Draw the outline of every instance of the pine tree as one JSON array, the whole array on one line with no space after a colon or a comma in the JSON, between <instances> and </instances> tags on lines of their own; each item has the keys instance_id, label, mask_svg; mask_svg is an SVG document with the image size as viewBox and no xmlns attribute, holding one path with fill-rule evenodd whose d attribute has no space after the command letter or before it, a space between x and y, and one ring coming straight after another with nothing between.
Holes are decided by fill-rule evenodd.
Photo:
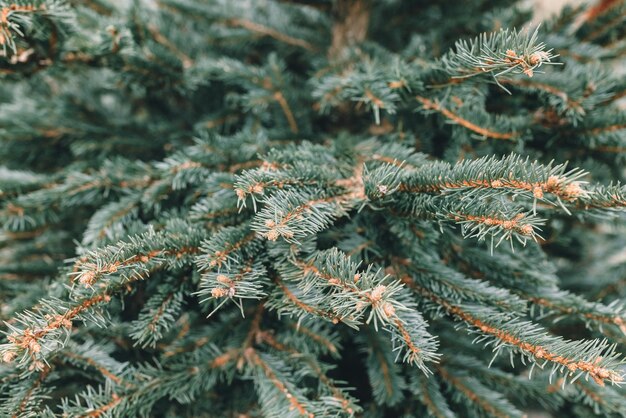
<instances>
[{"instance_id":1,"label":"pine tree","mask_svg":"<svg viewBox=\"0 0 626 418\"><path fill-rule=\"evenodd\" d=\"M625 373L626 209L626 115L625 110L626 2L609 0L568 8L544 23L532 19L532 10L514 1L286 0L0 0L0 320L0 417L521 417L536 410L553 417L626 416Z\"/></svg>"}]
</instances>

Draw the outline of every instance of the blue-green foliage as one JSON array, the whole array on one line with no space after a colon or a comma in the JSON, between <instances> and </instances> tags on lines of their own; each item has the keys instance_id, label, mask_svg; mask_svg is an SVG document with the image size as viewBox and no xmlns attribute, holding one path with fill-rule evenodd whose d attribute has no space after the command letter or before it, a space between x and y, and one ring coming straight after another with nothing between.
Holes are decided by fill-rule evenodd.
<instances>
[{"instance_id":1,"label":"blue-green foliage","mask_svg":"<svg viewBox=\"0 0 626 418\"><path fill-rule=\"evenodd\" d=\"M551 417L625 416L624 378L626 271L625 239L626 83L617 75L626 62L625 2L570 8L540 26L529 26L532 14L514 1L228 0L0 0L0 321L0 416L5 417L462 417L521 417L536 409Z\"/></svg>"}]
</instances>

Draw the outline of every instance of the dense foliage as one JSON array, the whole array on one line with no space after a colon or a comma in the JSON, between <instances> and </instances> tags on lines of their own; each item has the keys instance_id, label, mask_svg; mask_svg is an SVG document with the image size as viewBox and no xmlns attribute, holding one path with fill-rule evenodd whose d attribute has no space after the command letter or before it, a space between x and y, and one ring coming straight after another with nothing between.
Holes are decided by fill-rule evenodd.
<instances>
[{"instance_id":1,"label":"dense foliage","mask_svg":"<svg viewBox=\"0 0 626 418\"><path fill-rule=\"evenodd\" d=\"M534 410L555 417L626 416L624 351L626 347L626 226L625 219L626 97L626 2L605 0L570 8L539 26L529 9L510 0L437 1L307 0L0 0L0 317L5 323L0 341L0 417L400 417L521 417Z\"/></svg>"}]
</instances>

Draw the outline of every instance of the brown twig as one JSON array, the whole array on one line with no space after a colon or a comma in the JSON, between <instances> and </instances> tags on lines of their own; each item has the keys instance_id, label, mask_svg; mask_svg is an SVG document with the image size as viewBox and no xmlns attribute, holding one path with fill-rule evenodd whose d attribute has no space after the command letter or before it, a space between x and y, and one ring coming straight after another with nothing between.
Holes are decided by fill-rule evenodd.
<instances>
[{"instance_id":1,"label":"brown twig","mask_svg":"<svg viewBox=\"0 0 626 418\"><path fill-rule=\"evenodd\" d=\"M479 126L457 115L451 111L443 107L439 104L429 99L420 96L416 96L416 100L423 104L424 109L437 111L447 118L464 127L482 136L495 139L508 140L512 140L519 137L519 132L514 132L504 133L490 130Z\"/></svg>"}]
</instances>

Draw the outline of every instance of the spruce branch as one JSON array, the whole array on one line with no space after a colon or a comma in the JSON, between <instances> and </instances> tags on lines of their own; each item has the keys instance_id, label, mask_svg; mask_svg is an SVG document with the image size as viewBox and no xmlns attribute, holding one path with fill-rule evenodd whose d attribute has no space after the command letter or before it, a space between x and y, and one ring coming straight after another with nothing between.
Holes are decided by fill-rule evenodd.
<instances>
[{"instance_id":1,"label":"spruce branch","mask_svg":"<svg viewBox=\"0 0 626 418\"><path fill-rule=\"evenodd\" d=\"M511 31L505 29L491 34L482 34L471 41L460 40L455 45L455 50L442 57L440 63L442 69L452 76L452 80L475 77L484 74L489 74L497 84L507 91L499 82L498 77L508 73L519 74L524 74L529 77L533 77L535 70L544 64L549 64L556 56L552 54L552 50L546 50L546 45L538 40L539 26L533 32L529 28L519 32L515 30Z\"/></svg>"},{"instance_id":2,"label":"spruce branch","mask_svg":"<svg viewBox=\"0 0 626 418\"><path fill-rule=\"evenodd\" d=\"M301 47L314 52L316 49L312 44L304 40L291 37L273 29L251 21L243 19L229 19L226 24L235 26L239 26L258 34L271 37L279 41L295 46Z\"/></svg>"},{"instance_id":3,"label":"spruce branch","mask_svg":"<svg viewBox=\"0 0 626 418\"><path fill-rule=\"evenodd\" d=\"M113 161L106 161L99 170L91 173L75 172L66 178L62 178L57 182L42 184L40 188L11 199L4 201L3 209L0 213L0 218L6 229L17 231L29 229L35 229L58 221L62 216L64 209L89 206L100 203L112 192L118 192L124 189L139 189L153 185L155 179L151 175L152 171L146 164L139 162L133 162L120 158ZM141 172L141 176L136 175Z\"/></svg>"},{"instance_id":4,"label":"spruce branch","mask_svg":"<svg viewBox=\"0 0 626 418\"><path fill-rule=\"evenodd\" d=\"M83 319L94 306L110 302L111 298L108 294L104 293L80 300L75 303L58 300L42 300L37 311L26 311L16 316L16 320L23 326L19 327L6 323L9 332L7 337L8 343L0 345L0 351L4 363L11 363L16 359L18 367L32 371L39 371L47 369L46 357L58 350L62 347L69 334L74 320ZM91 316L92 321L97 321L99 316Z\"/></svg>"},{"instance_id":5,"label":"spruce branch","mask_svg":"<svg viewBox=\"0 0 626 418\"><path fill-rule=\"evenodd\" d=\"M612 91L616 83L606 71L600 66L590 64L589 66L579 67L566 67L563 71L555 72L549 72L538 79L521 79L513 78L500 80L501 84L511 86L518 91L530 93L538 93L545 96L545 101L549 108L555 110L558 115L569 122L575 127L591 112L602 106L607 105L609 100L614 100L615 95Z\"/></svg>"},{"instance_id":6,"label":"spruce branch","mask_svg":"<svg viewBox=\"0 0 626 418\"><path fill-rule=\"evenodd\" d=\"M284 75L285 63L274 54L270 54L264 67L251 68L242 62L232 59L223 58L213 64L207 71L210 77L235 85L241 85L251 90L244 99L244 105L250 108L267 107L271 104L278 105L292 133L297 134L299 130L296 116L288 99L285 95L293 81Z\"/></svg>"},{"instance_id":7,"label":"spruce branch","mask_svg":"<svg viewBox=\"0 0 626 418\"><path fill-rule=\"evenodd\" d=\"M467 399L470 403L472 409L480 411L486 415L500 418L511 417L517 417L521 418L525 415L516 408L498 392L493 391L486 387L476 379L470 376L462 376L451 373L445 366L439 365L437 369L439 375L449 388L453 390L453 400L460 403L462 398Z\"/></svg>"},{"instance_id":8,"label":"spruce branch","mask_svg":"<svg viewBox=\"0 0 626 418\"><path fill-rule=\"evenodd\" d=\"M294 190L283 190L279 187L273 194L263 198L263 207L256 215L252 223L252 228L271 241L275 241L280 237L289 242L297 243L299 238L303 238L327 228L332 221L347 214L349 210L365 199L363 184L363 162L358 162L353 170L353 177L335 179L329 190L317 188ZM246 189L241 187L238 191L239 199L245 203ZM264 190L261 185L255 193L260 193Z\"/></svg>"},{"instance_id":9,"label":"spruce branch","mask_svg":"<svg viewBox=\"0 0 626 418\"><path fill-rule=\"evenodd\" d=\"M34 416L41 413L44 403L49 396L50 388L45 386L46 380L50 378L51 371L51 367L47 367L29 376L26 380L13 385L7 394L12 395L4 402L0 406L0 412L4 415L13 417L24 416Z\"/></svg>"},{"instance_id":10,"label":"spruce branch","mask_svg":"<svg viewBox=\"0 0 626 418\"><path fill-rule=\"evenodd\" d=\"M184 286L176 287L172 291L172 284L162 285L155 295L148 299L137 319L130 324L133 330L130 335L136 342L137 345L155 347L158 341L162 339L164 334L172 327L174 322L180 314L184 302L183 300L186 290Z\"/></svg>"},{"instance_id":11,"label":"spruce branch","mask_svg":"<svg viewBox=\"0 0 626 418\"><path fill-rule=\"evenodd\" d=\"M306 296L301 290L294 286L290 287L279 278L273 279L277 285L280 292L274 292L271 296L267 306L273 309L280 309L280 314L293 315L298 317L300 322L307 314L325 319L329 321L333 324L337 324L342 322L352 327L356 326L355 322L348 318L344 318L332 311L319 308L312 304L303 301Z\"/></svg>"},{"instance_id":12,"label":"spruce branch","mask_svg":"<svg viewBox=\"0 0 626 418\"><path fill-rule=\"evenodd\" d=\"M112 358L108 352L112 348L108 347L100 347L92 342L88 342L83 344L70 343L65 350L59 351L59 357L54 360L68 363L78 368L86 370L95 369L101 376L117 385L128 385L125 377L127 366L125 363L121 363Z\"/></svg>"},{"instance_id":13,"label":"spruce branch","mask_svg":"<svg viewBox=\"0 0 626 418\"><path fill-rule=\"evenodd\" d=\"M597 13L592 11L587 15L592 17L585 20L586 25L580 29L583 32L582 41L587 42L596 42L617 26L623 23L624 17L626 14L626 7L622 4L618 3L612 5L615 7L607 7L599 8L600 12Z\"/></svg>"},{"instance_id":14,"label":"spruce branch","mask_svg":"<svg viewBox=\"0 0 626 418\"><path fill-rule=\"evenodd\" d=\"M236 299L243 315L243 310L242 299L252 299L259 300L266 296L266 289L269 284L266 271L261 263L249 260L236 266L230 265L217 271L203 274L198 291L194 294L205 298L200 300L202 302L213 299L216 300Z\"/></svg>"},{"instance_id":15,"label":"spruce branch","mask_svg":"<svg viewBox=\"0 0 626 418\"><path fill-rule=\"evenodd\" d=\"M542 27L548 29L499 30L525 24L532 16L519 8L500 9L497 2L446 2L445 11L436 2L268 0L253 2L173 0L0 1L0 187L0 319L6 320L0 343L0 416L77 417L194 416L353 417L362 415L519 416L538 409L552 415L620 415L624 409L624 357L618 353L625 341L623 211L626 207L623 171L626 121L621 102L626 84L614 74L626 57L623 4L610 0L568 9ZM558 54L566 65L554 66Z\"/></svg>"},{"instance_id":16,"label":"spruce branch","mask_svg":"<svg viewBox=\"0 0 626 418\"><path fill-rule=\"evenodd\" d=\"M418 375L419 376L412 376L409 385L409 389L419 400L426 408L429 415L439 418L452 418L456 417L442 391L438 380L435 376L428 378L427 377Z\"/></svg>"},{"instance_id":17,"label":"spruce branch","mask_svg":"<svg viewBox=\"0 0 626 418\"><path fill-rule=\"evenodd\" d=\"M605 341L598 340L582 341L566 341L559 337L550 336L545 334L542 328L529 322L517 319L506 314L498 314L495 310L474 305L464 304L465 308L447 299L437 295L436 290L431 290L418 284L409 275L403 275L402 280L407 286L413 289L426 299L432 301L447 314L465 322L479 333L483 334L485 339L492 338L496 354L503 348L507 346L519 352L541 368L547 363L552 364L552 375L557 370L570 376L576 374L571 380L576 380L582 375L590 377L598 384L602 386L606 380L614 384L621 384L624 379L619 367L623 362L619 354L615 352L615 346L611 346Z\"/></svg>"},{"instance_id":18,"label":"spruce branch","mask_svg":"<svg viewBox=\"0 0 626 418\"><path fill-rule=\"evenodd\" d=\"M73 293L77 295L84 293L85 289L90 289L97 285L102 288L99 282L117 284L137 280L154 269L163 268L173 269L190 263L193 256L200 252L200 242L205 236L205 232L198 228L193 229L184 221L174 219L169 221L166 229L158 232L151 230L141 235L132 237L126 242L122 241L96 250L90 250L75 262L73 270L70 274L74 283L81 285L73 289ZM188 235L182 236L179 231L185 231Z\"/></svg>"},{"instance_id":19,"label":"spruce branch","mask_svg":"<svg viewBox=\"0 0 626 418\"><path fill-rule=\"evenodd\" d=\"M250 230L250 226L246 223L238 226L225 227L214 233L210 238L203 241L200 248L202 254L195 260L200 271L209 271L233 264L236 265L248 259L253 259L255 254L259 251L260 246L256 232Z\"/></svg>"},{"instance_id":20,"label":"spruce branch","mask_svg":"<svg viewBox=\"0 0 626 418\"><path fill-rule=\"evenodd\" d=\"M441 193L470 192L474 190L487 190L493 195L508 193L538 200L544 202L563 206L562 200L568 202L575 201L589 194L582 187L583 183L579 179L586 173L580 169L566 170L566 164L541 164L536 161L532 163L528 160L513 154L503 158L487 157L474 160L461 161L453 166L448 163L435 162L408 176L397 187L400 192L419 193ZM555 196L551 200L550 195Z\"/></svg>"},{"instance_id":21,"label":"spruce branch","mask_svg":"<svg viewBox=\"0 0 626 418\"><path fill-rule=\"evenodd\" d=\"M359 324L372 322L377 330L379 325L390 333L397 357L427 372L426 362L436 361L436 341L426 330L426 323L417 311L413 302L398 281L391 282L378 271L374 271L370 265L366 271L359 271L358 264L335 249L321 254L309 261L297 260L276 266L285 280L298 282L299 295L297 296L283 286L285 293L300 311L295 313L299 316L324 313L320 315L356 328ZM274 302L269 305L276 308L278 304ZM294 313L286 309L284 313Z\"/></svg>"},{"instance_id":22,"label":"spruce branch","mask_svg":"<svg viewBox=\"0 0 626 418\"><path fill-rule=\"evenodd\" d=\"M516 131L512 132L500 132L478 125L467 119L442 106L438 103L422 96L415 96L416 100L421 104L423 109L427 111L431 110L440 113L452 122L461 126L473 132L481 137L502 140L516 140L520 135L520 133Z\"/></svg>"},{"instance_id":23,"label":"spruce branch","mask_svg":"<svg viewBox=\"0 0 626 418\"><path fill-rule=\"evenodd\" d=\"M121 387L108 384L95 388L90 385L73 400L65 399L61 406L63 413L70 416L91 417L107 416L114 413L118 415L128 414L145 415L161 397L170 397L185 402L189 402L194 399L194 394L210 390L228 373L228 369L233 367L238 354L238 350L229 350L221 352L214 346L208 346L196 353L198 357L184 358L178 363L162 367L143 366L133 371L135 376L128 371L127 387ZM192 392L187 391L191 388Z\"/></svg>"},{"instance_id":24,"label":"spruce branch","mask_svg":"<svg viewBox=\"0 0 626 418\"><path fill-rule=\"evenodd\" d=\"M402 374L400 365L395 362L393 347L386 338L378 332L370 330L364 330L360 339L360 351L367 355L367 369L369 380L373 395L378 403L393 406L405 400L404 391L407 386L406 380Z\"/></svg>"},{"instance_id":25,"label":"spruce branch","mask_svg":"<svg viewBox=\"0 0 626 418\"><path fill-rule=\"evenodd\" d=\"M545 260L541 260L533 254L525 254L521 255L518 265L511 263L503 263L502 258L495 254L479 248L464 248L460 245L458 240L452 240L449 251L445 252L447 258L453 261L458 265L458 269L475 278L499 283L509 288L511 292L532 303L530 310L531 316L536 316L541 318L553 317L555 321L566 318L578 317L589 327L597 329L609 336L613 336L607 327L615 327L626 336L625 318L622 305L618 300L608 305L587 300L579 295L560 289L558 283L559 279L556 275L555 268ZM529 263L524 257L532 258L535 263ZM507 259L512 254L506 254Z\"/></svg>"},{"instance_id":26,"label":"spruce branch","mask_svg":"<svg viewBox=\"0 0 626 418\"><path fill-rule=\"evenodd\" d=\"M347 212L344 205L348 203L346 195L329 195L322 190L309 192L292 192L279 190L263 200L264 207L257 213L251 227L270 241L276 241L279 237L291 242L297 243L300 239L320 231L328 227L334 219L344 216Z\"/></svg>"},{"instance_id":27,"label":"spruce branch","mask_svg":"<svg viewBox=\"0 0 626 418\"><path fill-rule=\"evenodd\" d=\"M327 404L330 410L334 410L335 406L340 406L343 413L352 416L361 409L355 402L355 400L332 380L327 376L326 371L327 367L322 363L317 362L313 357L307 355L288 345L282 343L276 340L271 333L260 331L259 336L260 340L277 351L284 352L289 354L289 363L293 363L297 368L303 360L310 369L310 372L318 379L323 388L320 395L321 400Z\"/></svg>"},{"instance_id":28,"label":"spruce branch","mask_svg":"<svg viewBox=\"0 0 626 418\"><path fill-rule=\"evenodd\" d=\"M11 362L17 358L19 367L31 370L44 370L47 359L62 347L77 319L102 324L105 320L102 315L92 312L94 307L109 303L115 293L125 290L128 284L147 278L157 269L172 268L185 264L191 264L193 255L199 251L199 243L205 233L197 230L195 235L180 236L175 230L182 225L172 221L170 233L160 233L161 241L153 231L125 243L90 252L75 263L73 278L79 285L71 289L70 300L55 299L42 301L37 309L20 314L16 317L21 327L7 324L9 330L8 343L0 345L0 351L4 362ZM164 250L162 239L168 246ZM161 248L155 250L154 244Z\"/></svg>"},{"instance_id":29,"label":"spruce branch","mask_svg":"<svg viewBox=\"0 0 626 418\"><path fill-rule=\"evenodd\" d=\"M3 1L0 5L0 44L3 48L3 55L7 57L7 46L14 55L18 52L16 38L23 38L32 34L34 26L41 30L41 23L35 21L38 19L45 19L51 22L55 26L63 26L66 22L72 18L71 12L64 1L50 0L37 0L31 1L18 0L14 1ZM52 37L57 36L52 33Z\"/></svg>"},{"instance_id":30,"label":"spruce branch","mask_svg":"<svg viewBox=\"0 0 626 418\"><path fill-rule=\"evenodd\" d=\"M130 195L123 198L118 201L109 203L105 205L92 215L84 234L82 244L88 246L97 243L106 243L115 239L119 233L118 231L123 230L124 226L137 216L140 202L140 196L136 195Z\"/></svg>"},{"instance_id":31,"label":"spruce branch","mask_svg":"<svg viewBox=\"0 0 626 418\"><path fill-rule=\"evenodd\" d=\"M299 347L301 351L307 351L315 350L333 357L337 357L341 348L340 342L338 340L338 335L331 330L324 322L302 320L298 322L289 322L289 328L296 331L296 337L287 334L288 339L294 342L292 343ZM298 337L302 335L302 342ZM310 344L311 340L314 344Z\"/></svg>"},{"instance_id":32,"label":"spruce branch","mask_svg":"<svg viewBox=\"0 0 626 418\"><path fill-rule=\"evenodd\" d=\"M0 198L5 198L17 193L22 193L36 187L41 184L45 183L46 179L45 177L33 172L18 170L13 170L0 166Z\"/></svg>"},{"instance_id":33,"label":"spruce branch","mask_svg":"<svg viewBox=\"0 0 626 418\"><path fill-rule=\"evenodd\" d=\"M275 415L280 411L289 411L287 416L294 417L306 416L310 418L314 417L316 413L324 413L322 407L310 401L297 389L293 383L289 381L291 377L282 362L268 354L260 355L253 349L247 349L246 354L248 362L252 364L256 372L254 377L261 404L265 414L269 416Z\"/></svg>"},{"instance_id":34,"label":"spruce branch","mask_svg":"<svg viewBox=\"0 0 626 418\"><path fill-rule=\"evenodd\" d=\"M545 384L548 385L548 380L544 373L539 373L534 375L532 380L524 376L515 376L505 372L496 367L487 367L487 365L475 357L462 354L460 355L451 353L445 357L447 363L456 369L460 369L464 370L463 375L471 376L477 378L482 384L487 386L493 390L503 393L518 406L524 406L533 403L537 403L549 410L555 410L563 405L564 398L558 394L555 396L545 389L541 383L545 380ZM575 384L582 381L578 380Z\"/></svg>"},{"instance_id":35,"label":"spruce branch","mask_svg":"<svg viewBox=\"0 0 626 418\"><path fill-rule=\"evenodd\" d=\"M614 413L619 414L623 414L624 406L626 406L623 391L618 388L608 387L601 387L582 380L575 381L574 391L569 391L564 395L569 399L576 401L581 401L592 409L595 414L609 414Z\"/></svg>"},{"instance_id":36,"label":"spruce branch","mask_svg":"<svg viewBox=\"0 0 626 418\"><path fill-rule=\"evenodd\" d=\"M427 253L420 251L411 255L410 259L394 258L394 263L414 271L416 279L430 288L436 289L437 293L444 294L451 298L468 302L477 302L517 316L523 315L527 310L527 302L507 289L494 286L485 281L468 278L457 270L447 266L447 262ZM394 273L394 268L389 268L390 275Z\"/></svg>"},{"instance_id":37,"label":"spruce branch","mask_svg":"<svg viewBox=\"0 0 626 418\"><path fill-rule=\"evenodd\" d=\"M490 236L492 246L498 246L502 241L507 240L513 245L513 237L524 246L529 238L536 240L539 235L538 232L545 221L531 213L506 203L499 199L491 201L478 198L462 201L445 196L418 195L397 203L397 207L392 209L392 213L402 216L409 216L417 218L435 219L441 222L453 222L461 226L461 234L467 238L476 238L480 241Z\"/></svg>"},{"instance_id":38,"label":"spruce branch","mask_svg":"<svg viewBox=\"0 0 626 418\"><path fill-rule=\"evenodd\" d=\"M610 184L606 186L599 185L595 185L588 196L578 202L577 207L586 210L600 209L605 211L608 210L623 210L626 206L626 185L618 184Z\"/></svg>"}]
</instances>

